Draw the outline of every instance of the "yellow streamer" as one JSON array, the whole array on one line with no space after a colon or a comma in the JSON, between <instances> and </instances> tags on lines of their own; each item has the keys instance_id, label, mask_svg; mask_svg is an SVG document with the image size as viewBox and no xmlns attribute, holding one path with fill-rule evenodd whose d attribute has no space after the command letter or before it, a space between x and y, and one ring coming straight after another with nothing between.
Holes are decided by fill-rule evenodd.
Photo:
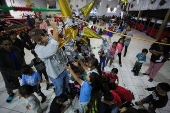
<instances>
[{"instance_id":1,"label":"yellow streamer","mask_svg":"<svg viewBox=\"0 0 170 113\"><path fill-rule=\"evenodd\" d=\"M136 37L129 36L122 34L111 31L99 26L89 23L87 23L87 22L75 17L71 17L73 18L88 24L91 25L92 25L99 28L103 29L103 30L111 32L118 35L124 36L135 39L149 42L162 44L163 45L170 45L170 44L161 43L149 40L138 38L134 38Z\"/></svg>"}]
</instances>

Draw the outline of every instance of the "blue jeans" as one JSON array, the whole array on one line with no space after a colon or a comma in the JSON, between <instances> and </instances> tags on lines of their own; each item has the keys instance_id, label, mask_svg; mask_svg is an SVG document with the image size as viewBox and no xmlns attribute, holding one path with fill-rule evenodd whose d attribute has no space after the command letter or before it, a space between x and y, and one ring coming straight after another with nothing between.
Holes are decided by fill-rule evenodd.
<instances>
[{"instance_id":1,"label":"blue jeans","mask_svg":"<svg viewBox=\"0 0 170 113\"><path fill-rule=\"evenodd\" d=\"M106 59L100 59L100 63L102 67L102 71L104 71L105 63Z\"/></svg>"},{"instance_id":2,"label":"blue jeans","mask_svg":"<svg viewBox=\"0 0 170 113\"><path fill-rule=\"evenodd\" d=\"M146 103L150 103L151 101L148 95L147 97L142 99L141 101L143 104ZM152 109L149 105L148 109L150 113L157 113L155 112L156 108L153 107Z\"/></svg>"},{"instance_id":3,"label":"blue jeans","mask_svg":"<svg viewBox=\"0 0 170 113\"><path fill-rule=\"evenodd\" d=\"M58 96L63 93L65 93L67 88L69 88L68 84L69 82L69 78L67 70L66 69L57 77L59 78L55 78L55 79L51 77L50 78L50 79L55 87L55 92L56 96Z\"/></svg>"},{"instance_id":4,"label":"blue jeans","mask_svg":"<svg viewBox=\"0 0 170 113\"><path fill-rule=\"evenodd\" d=\"M106 113L107 110L107 113L109 108L111 111L111 113L117 113L119 110L119 108L114 105L115 104L109 105L104 103L100 101L99 102L99 111L97 112L102 113ZM102 95L104 94L100 95L100 97L104 96ZM100 99L101 101L101 98Z\"/></svg>"}]
</instances>

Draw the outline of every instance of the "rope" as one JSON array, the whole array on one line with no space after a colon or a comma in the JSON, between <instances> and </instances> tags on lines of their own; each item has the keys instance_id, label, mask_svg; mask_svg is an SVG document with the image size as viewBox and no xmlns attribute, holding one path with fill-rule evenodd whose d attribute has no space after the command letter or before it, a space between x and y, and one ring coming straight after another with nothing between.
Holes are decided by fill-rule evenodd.
<instances>
[{"instance_id":1,"label":"rope","mask_svg":"<svg viewBox=\"0 0 170 113\"><path fill-rule=\"evenodd\" d=\"M73 18L83 22L87 24L92 25L96 27L100 28L106 31L108 31L121 36L124 36L135 39L149 42L162 44L163 45L170 45L170 44L163 43L157 42L151 40L141 39L143 38L138 38L130 36L129 36L119 33L111 31L99 26L89 23L78 18L74 17L71 18Z\"/></svg>"}]
</instances>

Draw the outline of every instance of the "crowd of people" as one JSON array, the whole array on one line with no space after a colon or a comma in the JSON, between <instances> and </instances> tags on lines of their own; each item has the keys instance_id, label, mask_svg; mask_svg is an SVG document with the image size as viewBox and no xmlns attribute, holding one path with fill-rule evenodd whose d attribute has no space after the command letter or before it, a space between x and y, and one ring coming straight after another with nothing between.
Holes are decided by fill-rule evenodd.
<instances>
[{"instance_id":1,"label":"crowd of people","mask_svg":"<svg viewBox=\"0 0 170 113\"><path fill-rule=\"evenodd\" d=\"M113 42L106 52L103 46L98 52L100 59L100 63L93 53L90 43L90 39L87 37L88 44L84 44L80 40L73 44L74 51L72 51L71 57L68 53L65 47L59 49L59 38L58 25L54 18L50 19L50 24L53 29L53 36L48 34L48 27L45 21L40 18L40 28L36 28L29 22L31 29L26 32L21 32L19 35L20 39L16 37L18 33L11 31L7 37L1 37L0 44L0 70L9 96L5 102L11 102L15 95L13 90L18 89L19 97L25 98L26 104L26 109L30 110L31 109L38 113L42 113L45 109L41 108L39 99L33 94L35 92L42 97L41 103L46 102L46 97L42 91L41 92L42 75L43 74L46 80L46 91L52 86L55 87L54 91L56 96L53 100L50 106L50 113L63 113L70 108L73 112L86 113L150 113L155 113L156 108L161 108L167 105L168 99L167 92L170 92L170 85L167 83L159 83L156 87L148 88L144 90L153 91L148 97L134 103L137 105L142 105L147 102L149 105L148 109L137 109L133 107L132 99L134 100L133 92L123 87L119 86L119 79L118 75L119 71L115 66L110 72L105 72L105 66L109 64L109 68L113 63L118 55L120 68L122 67L121 56L122 51L125 47L124 58L126 55L131 39L129 36L134 36L130 26L121 20L111 21L113 18L108 18L107 23L109 23L109 30L113 31L115 25L114 22L115 21L119 27L119 31L126 36L122 36L117 42ZM149 49L143 48L136 56L136 61L132 71L136 77L138 75L143 63L146 62L146 55L148 51L152 53L149 68L144 75L148 75L150 77L149 81L152 82L154 77L160 69L169 58L169 47L158 43L153 43ZM25 55L24 48L30 50L34 57L29 64L26 64L24 56ZM79 109L71 109L72 101L76 98L79 102ZM159 42L168 44L170 37L165 37L157 41ZM104 19L100 19L100 26L102 27L106 25ZM100 35L104 35L102 29L97 29L96 32ZM109 36L109 40L111 43L112 32L108 32L105 34ZM22 85L18 82L22 78ZM37 71L32 70L33 65Z\"/></svg>"}]
</instances>

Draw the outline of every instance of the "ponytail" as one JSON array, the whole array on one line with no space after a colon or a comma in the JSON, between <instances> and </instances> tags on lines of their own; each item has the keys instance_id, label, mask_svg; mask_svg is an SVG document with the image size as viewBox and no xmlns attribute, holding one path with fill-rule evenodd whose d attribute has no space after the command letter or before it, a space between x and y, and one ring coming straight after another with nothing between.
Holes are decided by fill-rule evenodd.
<instances>
[{"instance_id":1,"label":"ponytail","mask_svg":"<svg viewBox=\"0 0 170 113\"><path fill-rule=\"evenodd\" d=\"M87 109L86 113L98 113L99 106L99 102L100 94L99 95L100 91L100 87L95 87L92 89L91 96L89 103L87 105Z\"/></svg>"}]
</instances>

